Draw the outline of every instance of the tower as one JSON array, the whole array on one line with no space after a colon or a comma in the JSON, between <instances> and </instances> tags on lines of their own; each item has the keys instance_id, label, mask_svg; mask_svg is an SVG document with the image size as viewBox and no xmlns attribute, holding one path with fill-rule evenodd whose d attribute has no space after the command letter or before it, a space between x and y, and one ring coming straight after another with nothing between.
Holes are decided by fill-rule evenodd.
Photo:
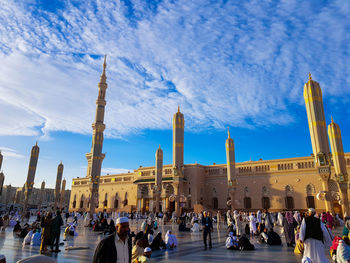
<instances>
[{"instance_id":1,"label":"tower","mask_svg":"<svg viewBox=\"0 0 350 263\"><path fill-rule=\"evenodd\" d=\"M180 112L180 108L178 105L178 111L174 114L173 119L173 165L174 179L173 183L175 198L175 212L177 216L180 216L180 198L182 195L183 186L184 160L184 115Z\"/></svg>"},{"instance_id":2,"label":"tower","mask_svg":"<svg viewBox=\"0 0 350 263\"><path fill-rule=\"evenodd\" d=\"M330 163L329 161L330 157L329 144L327 135L327 131L323 104L322 93L319 83L313 80L309 72L309 78L308 82L304 86L304 97L306 108L311 140L315 164L318 174L322 180L323 190L327 193L329 188L328 184L330 176ZM333 210L333 205L329 194L326 194L325 199L326 210L329 211Z\"/></svg>"},{"instance_id":3,"label":"tower","mask_svg":"<svg viewBox=\"0 0 350 263\"><path fill-rule=\"evenodd\" d=\"M40 210L42 205L44 195L45 189L45 181L43 181L41 185L39 200L38 206L38 210Z\"/></svg>"},{"instance_id":4,"label":"tower","mask_svg":"<svg viewBox=\"0 0 350 263\"><path fill-rule=\"evenodd\" d=\"M348 176L346 166L346 161L344 157L344 153L343 148L341 133L339 126L334 122L332 117L331 124L328 125L328 132L332 153L333 160L335 171L335 176L339 185L341 193L341 198L343 213L349 214L349 206L347 189L348 187Z\"/></svg>"},{"instance_id":5,"label":"tower","mask_svg":"<svg viewBox=\"0 0 350 263\"><path fill-rule=\"evenodd\" d=\"M156 152L155 156L156 160L155 171L155 190L156 198L155 202L156 204L155 206L156 212L160 212L160 199L162 188L162 179L163 161L163 152L159 144L159 147Z\"/></svg>"},{"instance_id":6,"label":"tower","mask_svg":"<svg viewBox=\"0 0 350 263\"><path fill-rule=\"evenodd\" d=\"M235 175L235 155L234 142L232 138L230 137L230 133L228 129L228 137L226 140L226 145L225 143L226 149L227 170L228 188L228 190L231 202L231 211L234 211L235 198L235 194L237 181Z\"/></svg>"},{"instance_id":7,"label":"tower","mask_svg":"<svg viewBox=\"0 0 350 263\"><path fill-rule=\"evenodd\" d=\"M0 172L1 170L3 158L3 156L0 150Z\"/></svg>"},{"instance_id":8,"label":"tower","mask_svg":"<svg viewBox=\"0 0 350 263\"><path fill-rule=\"evenodd\" d=\"M86 157L88 162L87 175L90 179L89 187L91 195L90 207L90 211L91 217L94 212L96 207L98 204L98 197L99 181L101 172L102 162L106 155L102 153L103 141L103 133L105 129L104 119L105 109L106 102L105 97L107 86L106 80L107 78L105 73L106 67L106 56L104 56L103 71L100 78L100 82L98 84L98 97L96 101L96 110L95 121L92 125L93 132L91 152L86 154Z\"/></svg>"},{"instance_id":9,"label":"tower","mask_svg":"<svg viewBox=\"0 0 350 263\"><path fill-rule=\"evenodd\" d=\"M183 173L182 172L182 168L184 163L184 116L180 111L180 107L178 107L178 112L174 114L173 121L173 166L178 176Z\"/></svg>"},{"instance_id":10,"label":"tower","mask_svg":"<svg viewBox=\"0 0 350 263\"><path fill-rule=\"evenodd\" d=\"M66 180L64 179L63 178L61 192L60 203L59 205L60 209L64 209L64 204L65 192Z\"/></svg>"},{"instance_id":11,"label":"tower","mask_svg":"<svg viewBox=\"0 0 350 263\"><path fill-rule=\"evenodd\" d=\"M56 181L55 192L55 196L54 209L57 209L57 205L58 205L60 201L61 183L63 171L64 167L61 160L61 162L58 166L57 173Z\"/></svg>"},{"instance_id":12,"label":"tower","mask_svg":"<svg viewBox=\"0 0 350 263\"><path fill-rule=\"evenodd\" d=\"M27 178L25 185L24 200L24 209L23 207L24 216L26 215L28 207L28 202L31 195L34 183L35 174L38 160L39 154L39 148L36 142L36 145L32 147L31 154L28 171Z\"/></svg>"}]
</instances>

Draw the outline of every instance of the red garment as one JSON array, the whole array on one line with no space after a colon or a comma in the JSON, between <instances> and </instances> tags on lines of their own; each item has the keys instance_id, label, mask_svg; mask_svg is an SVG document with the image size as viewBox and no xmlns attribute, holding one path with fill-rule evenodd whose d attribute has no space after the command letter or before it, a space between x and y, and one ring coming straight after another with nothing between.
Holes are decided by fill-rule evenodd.
<instances>
[{"instance_id":1,"label":"red garment","mask_svg":"<svg viewBox=\"0 0 350 263\"><path fill-rule=\"evenodd\" d=\"M328 212L326 214L327 226L330 228L332 228L333 224L333 219L332 215Z\"/></svg>"},{"instance_id":2,"label":"red garment","mask_svg":"<svg viewBox=\"0 0 350 263\"><path fill-rule=\"evenodd\" d=\"M343 239L342 238L338 236L335 236L332 242L332 246L329 248L331 249L335 250L333 251L337 250L337 248L339 244L339 240Z\"/></svg>"}]
</instances>

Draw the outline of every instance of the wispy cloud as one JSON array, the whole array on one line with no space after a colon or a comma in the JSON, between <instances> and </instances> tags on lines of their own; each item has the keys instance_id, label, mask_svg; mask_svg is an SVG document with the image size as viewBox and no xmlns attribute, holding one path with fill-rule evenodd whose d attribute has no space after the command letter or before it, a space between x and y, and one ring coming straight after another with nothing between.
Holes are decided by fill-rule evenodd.
<instances>
[{"instance_id":1,"label":"wispy cloud","mask_svg":"<svg viewBox=\"0 0 350 263\"><path fill-rule=\"evenodd\" d=\"M133 170L121 168L102 168L101 172L103 173L101 174L120 174L124 173L133 172Z\"/></svg>"},{"instance_id":2,"label":"wispy cloud","mask_svg":"<svg viewBox=\"0 0 350 263\"><path fill-rule=\"evenodd\" d=\"M108 81L106 117L107 136L118 137L145 129L167 129L171 127L171 118L179 103L186 118L186 129L222 128L227 125L242 127L260 127L272 125L286 125L295 120L291 105L302 105L302 87L310 70L321 85L326 96L342 97L349 94L350 70L348 63L350 56L350 4L346 1L333 1L321 6L318 1L247 1L243 2L223 1L212 2L202 1L164 1L157 3L146 1L107 1L95 0L79 4L68 1L50 10L40 9L36 6L14 1L3 1L0 13L0 90L1 94L0 105L6 112L0 116L1 125L0 134L39 135L47 136L51 131L67 131L86 134L90 133L94 114L98 79L101 69L102 55L108 53Z\"/></svg>"},{"instance_id":3,"label":"wispy cloud","mask_svg":"<svg viewBox=\"0 0 350 263\"><path fill-rule=\"evenodd\" d=\"M0 150L4 158L4 159L11 158L15 158L20 159L25 158L25 156L17 152L19 151L16 150L11 148L5 147L0 146Z\"/></svg>"}]
</instances>

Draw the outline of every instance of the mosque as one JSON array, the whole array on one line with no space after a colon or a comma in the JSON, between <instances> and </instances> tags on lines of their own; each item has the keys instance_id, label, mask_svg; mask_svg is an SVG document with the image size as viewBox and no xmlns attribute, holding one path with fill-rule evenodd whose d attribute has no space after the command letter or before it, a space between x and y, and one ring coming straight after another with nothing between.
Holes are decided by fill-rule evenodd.
<instances>
[{"instance_id":1,"label":"mosque","mask_svg":"<svg viewBox=\"0 0 350 263\"><path fill-rule=\"evenodd\" d=\"M163 164L163 153L161 148L155 149L155 167L140 167L132 172L121 174L116 174L101 176L101 170L102 162L105 156L102 152L104 124L104 115L106 103L105 96L107 88L106 67L106 57L105 57L102 74L98 86L95 121L92 125L93 133L91 151L85 155L88 162L87 175L83 178L76 178L72 179L71 196L69 206L69 211L87 211L91 213L102 211L112 212L131 211L164 211L175 212L179 215L182 211L221 210L234 209L248 211L255 211L265 209L272 211L289 210L305 210L312 207L319 212L326 211L349 214L348 199L348 181L347 168L350 164L350 153L344 153L342 143L340 128L333 120L328 126L328 135L323 105L322 93L319 83L313 80L310 73L307 82L304 86L304 95L313 152L311 156L283 159L251 161L239 163L235 163L235 155L234 142L229 133L226 142L226 163L209 165L189 164L184 164L184 130L185 126L184 115L179 108L173 117L173 159L172 164Z\"/></svg>"}]
</instances>

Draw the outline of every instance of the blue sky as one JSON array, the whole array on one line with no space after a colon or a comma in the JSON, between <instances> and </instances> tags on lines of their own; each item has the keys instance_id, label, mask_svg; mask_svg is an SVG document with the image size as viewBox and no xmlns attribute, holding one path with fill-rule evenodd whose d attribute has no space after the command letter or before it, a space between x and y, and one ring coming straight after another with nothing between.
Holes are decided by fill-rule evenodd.
<instances>
[{"instance_id":1,"label":"blue sky","mask_svg":"<svg viewBox=\"0 0 350 263\"><path fill-rule=\"evenodd\" d=\"M153 166L155 151L160 143L164 151L164 163L171 163L172 134L171 119L179 103L185 116L185 163L225 163L225 151L226 127L229 126L236 145L236 161L308 156L312 152L302 92L309 70L323 89L326 119L329 124L331 114L342 130L345 151L350 151L350 121L349 117L350 83L350 1L185 1L55 1L33 0L17 1L1 1L0 18L0 124L0 144L4 157L2 169L6 175L5 183L20 186L25 182L31 147L38 141L41 150L35 182L38 187L43 179L51 188L55 181L57 166L62 159L65 166L64 175L70 185L72 177L85 176L87 163L85 157L91 146L91 124L94 118L97 85L102 68L103 55L107 53L107 102L105 120L106 125L104 150L107 154L103 164L103 174L134 169L140 165Z\"/></svg>"}]
</instances>

